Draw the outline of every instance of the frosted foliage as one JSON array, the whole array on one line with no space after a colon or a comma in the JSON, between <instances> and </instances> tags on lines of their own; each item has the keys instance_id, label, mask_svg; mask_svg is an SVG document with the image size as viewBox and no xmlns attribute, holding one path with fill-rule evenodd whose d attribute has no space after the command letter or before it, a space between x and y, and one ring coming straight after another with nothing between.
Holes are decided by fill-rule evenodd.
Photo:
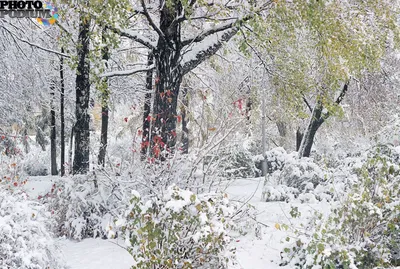
<instances>
[{"instance_id":1,"label":"frosted foliage","mask_svg":"<svg viewBox=\"0 0 400 269\"><path fill-rule=\"evenodd\" d=\"M121 222L126 235L126 242L129 246L129 251L133 256L135 263L134 268L196 268L200 269L213 268L226 268L235 255L229 244L230 240L228 233L229 228L233 225L231 219L234 209L230 204L226 195L196 195L192 192L174 187L170 187L160 198L146 201L142 200L136 194L132 199L132 204L126 214L127 220Z\"/></svg>"}]
</instances>

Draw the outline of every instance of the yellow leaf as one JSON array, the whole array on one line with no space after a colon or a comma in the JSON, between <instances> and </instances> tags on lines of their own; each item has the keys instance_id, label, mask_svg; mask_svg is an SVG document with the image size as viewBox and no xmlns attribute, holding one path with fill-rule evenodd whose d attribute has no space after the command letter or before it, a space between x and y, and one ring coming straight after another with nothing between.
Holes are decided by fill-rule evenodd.
<instances>
[{"instance_id":1,"label":"yellow leaf","mask_svg":"<svg viewBox=\"0 0 400 269\"><path fill-rule=\"evenodd\" d=\"M279 230L281 229L280 224L276 223L275 226L276 229Z\"/></svg>"}]
</instances>

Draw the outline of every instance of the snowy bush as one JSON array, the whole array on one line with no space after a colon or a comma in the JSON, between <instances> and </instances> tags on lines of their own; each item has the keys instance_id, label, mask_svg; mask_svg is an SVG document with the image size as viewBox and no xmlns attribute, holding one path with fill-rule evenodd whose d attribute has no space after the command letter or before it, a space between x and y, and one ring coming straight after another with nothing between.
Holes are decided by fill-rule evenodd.
<instances>
[{"instance_id":1,"label":"snowy bush","mask_svg":"<svg viewBox=\"0 0 400 269\"><path fill-rule=\"evenodd\" d=\"M288 201L292 200L298 196L299 195L299 191L297 189L289 187L284 185L270 186L269 187L268 185L264 187L263 192L263 200L267 202L276 201Z\"/></svg>"},{"instance_id":2,"label":"snowy bush","mask_svg":"<svg viewBox=\"0 0 400 269\"><path fill-rule=\"evenodd\" d=\"M286 153L283 148L277 148L265 153L270 173L270 181L277 184L281 184L298 189L298 190L303 191L311 182L314 188L315 187L324 180L326 173L323 169L310 158L303 158L299 159L296 152L290 153Z\"/></svg>"},{"instance_id":3,"label":"snowy bush","mask_svg":"<svg viewBox=\"0 0 400 269\"><path fill-rule=\"evenodd\" d=\"M42 151L40 148L36 147L33 149L28 153L24 156L23 165L23 171L29 176L44 176L49 174L50 155L50 151Z\"/></svg>"},{"instance_id":4,"label":"snowy bush","mask_svg":"<svg viewBox=\"0 0 400 269\"><path fill-rule=\"evenodd\" d=\"M323 199L330 200L332 197L331 189L326 187L326 183L330 173L329 169L321 168L325 166L314 162L314 160L309 158L303 158L299 159L296 152L288 153L282 148L276 148L266 152L267 166L268 166L269 174L267 178L267 183L264 187L263 194L263 200L268 201L287 201L298 198L304 202L314 201Z\"/></svg>"},{"instance_id":5,"label":"snowy bush","mask_svg":"<svg viewBox=\"0 0 400 269\"><path fill-rule=\"evenodd\" d=\"M58 250L55 246L53 239L48 231L48 224L49 214L44 213L44 207L27 200L26 195L18 193L10 193L0 188L0 268L7 268L32 269L55 268L65 268L59 259Z\"/></svg>"},{"instance_id":6,"label":"snowy bush","mask_svg":"<svg viewBox=\"0 0 400 269\"><path fill-rule=\"evenodd\" d=\"M87 176L81 176L77 177L60 179L60 183L54 184L50 192L44 197L40 197L47 205L50 211L52 211L57 224L54 231L60 236L66 236L78 240L89 237L105 237L107 224L114 219L111 214L119 215L114 211L120 204L113 194L114 187L111 183L107 185L102 182L97 182L98 186L96 189L93 179Z\"/></svg>"},{"instance_id":7,"label":"snowy bush","mask_svg":"<svg viewBox=\"0 0 400 269\"><path fill-rule=\"evenodd\" d=\"M234 257L234 250L229 248L230 237L226 231L232 226L231 216L234 211L225 195L206 195L198 196L191 192L171 186L161 198L145 201L140 198L138 193L133 193L130 209L126 212L127 219L121 224L125 232L129 251L134 259L134 268L194 268L198 269L219 268L227 268L229 261Z\"/></svg>"},{"instance_id":8,"label":"snowy bush","mask_svg":"<svg viewBox=\"0 0 400 269\"><path fill-rule=\"evenodd\" d=\"M305 244L299 244L294 249L296 254L291 263L299 268L359 268L390 267L394 264L400 264L399 252L400 240L398 232L399 228L400 204L400 173L398 162L391 162L397 159L397 149L391 151L389 147L379 146L374 157L372 155L358 171L359 181L353 185L353 189L347 198L334 209L329 217L325 221L321 217L316 226L316 231Z\"/></svg>"},{"instance_id":9,"label":"snowy bush","mask_svg":"<svg viewBox=\"0 0 400 269\"><path fill-rule=\"evenodd\" d=\"M244 145L238 144L233 145L225 148L220 152L218 154L218 166L223 167L223 170L220 172L221 176L231 178L242 178L255 177L260 172L256 166L256 158L252 154ZM212 159L211 157L207 159Z\"/></svg>"}]
</instances>

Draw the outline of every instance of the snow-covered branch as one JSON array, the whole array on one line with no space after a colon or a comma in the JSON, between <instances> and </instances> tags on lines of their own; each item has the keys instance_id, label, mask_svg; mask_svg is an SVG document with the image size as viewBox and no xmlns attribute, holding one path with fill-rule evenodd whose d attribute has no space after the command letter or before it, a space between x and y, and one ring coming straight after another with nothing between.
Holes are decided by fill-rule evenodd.
<instances>
[{"instance_id":1,"label":"snow-covered branch","mask_svg":"<svg viewBox=\"0 0 400 269\"><path fill-rule=\"evenodd\" d=\"M154 67L154 65L151 65L151 66L144 68L128 70L116 71L106 72L99 76L102 77L106 77L111 78L109 77L123 76L127 76L138 73L143 72L145 72L153 69Z\"/></svg>"},{"instance_id":2,"label":"snow-covered branch","mask_svg":"<svg viewBox=\"0 0 400 269\"><path fill-rule=\"evenodd\" d=\"M247 21L252 18L250 17L252 16L247 16L241 19L236 19L233 21L226 22L209 29L200 33L200 34L193 38L190 38L182 41L182 45L185 46L195 43L203 41L205 38L209 36L235 27L241 23Z\"/></svg>"},{"instance_id":3,"label":"snow-covered branch","mask_svg":"<svg viewBox=\"0 0 400 269\"><path fill-rule=\"evenodd\" d=\"M63 53L47 48L44 47L38 44L33 43L27 40L20 37L16 34L14 33L10 30L3 26L0 26L12 36L18 40L31 46L50 53L56 54L63 57L70 58L70 55Z\"/></svg>"},{"instance_id":4,"label":"snow-covered branch","mask_svg":"<svg viewBox=\"0 0 400 269\"><path fill-rule=\"evenodd\" d=\"M188 53L184 59L181 64L183 75L189 72L195 68L206 59L213 55L222 47L223 43L229 41L239 30L239 26L235 26L224 33L222 35L218 40L218 36L208 44L198 43L193 49L190 54Z\"/></svg>"},{"instance_id":5,"label":"snow-covered branch","mask_svg":"<svg viewBox=\"0 0 400 269\"><path fill-rule=\"evenodd\" d=\"M156 45L156 44L149 39L139 34L132 31L127 30L123 30L108 26L107 28L121 36L126 37L139 43L145 46L150 49L155 49Z\"/></svg>"}]
</instances>

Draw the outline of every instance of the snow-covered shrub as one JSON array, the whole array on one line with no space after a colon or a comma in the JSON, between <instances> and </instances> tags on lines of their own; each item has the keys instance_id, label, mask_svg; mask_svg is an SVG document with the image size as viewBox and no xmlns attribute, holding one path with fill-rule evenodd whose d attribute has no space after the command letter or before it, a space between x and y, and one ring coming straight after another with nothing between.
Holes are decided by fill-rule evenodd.
<instances>
[{"instance_id":1,"label":"snow-covered shrub","mask_svg":"<svg viewBox=\"0 0 400 269\"><path fill-rule=\"evenodd\" d=\"M272 173L278 170L282 170L284 166L288 159L292 159L295 157L289 154L285 151L285 149L281 147L277 147L270 150L265 153L265 158L266 160L269 173Z\"/></svg>"},{"instance_id":2,"label":"snow-covered shrub","mask_svg":"<svg viewBox=\"0 0 400 269\"><path fill-rule=\"evenodd\" d=\"M240 178L245 178L254 177L259 174L259 170L256 166L256 157L252 155L250 151L243 145L239 144L235 144L224 148L222 152L218 152L218 165L224 169L220 172L223 177L233 178L231 177ZM209 160L214 158L208 158Z\"/></svg>"},{"instance_id":3,"label":"snow-covered shrub","mask_svg":"<svg viewBox=\"0 0 400 269\"><path fill-rule=\"evenodd\" d=\"M265 184L263 192L263 199L266 201L287 201L296 198L300 198L305 201L314 200L320 200L325 199L330 200L332 196L330 188L321 187L319 191L315 192L316 188L322 184L323 187L329 177L330 173L323 165L315 163L313 159L309 158L303 158L299 159L296 152L288 153L282 148L276 148L266 152L267 165L269 173L267 179L267 184ZM315 195L317 197L310 197Z\"/></svg>"},{"instance_id":4,"label":"snow-covered shrub","mask_svg":"<svg viewBox=\"0 0 400 269\"><path fill-rule=\"evenodd\" d=\"M298 197L300 191L296 189L285 185L269 186L268 185L264 187L263 192L263 200L267 202L276 201L289 201L294 199L294 198Z\"/></svg>"},{"instance_id":5,"label":"snow-covered shrub","mask_svg":"<svg viewBox=\"0 0 400 269\"><path fill-rule=\"evenodd\" d=\"M11 193L1 188L0 191L0 268L7 268L32 269L55 268L64 268L52 237L48 231L49 213L44 212L44 207L36 203L28 201L26 195L17 192Z\"/></svg>"},{"instance_id":6,"label":"snow-covered shrub","mask_svg":"<svg viewBox=\"0 0 400 269\"><path fill-rule=\"evenodd\" d=\"M43 197L38 197L44 200L50 211L53 212L56 223L55 232L60 236L66 236L78 240L89 237L105 237L108 223L112 222L114 218L112 214L118 215L118 212L113 211L121 204L113 193L114 189L118 189L109 182L109 186L102 181L97 182L98 187L96 189L93 178L86 176L76 176L72 178L63 178L56 184L54 184L50 192Z\"/></svg>"},{"instance_id":7,"label":"snow-covered shrub","mask_svg":"<svg viewBox=\"0 0 400 269\"><path fill-rule=\"evenodd\" d=\"M49 174L50 156L50 151L46 151L40 150L42 149L38 147L34 147L30 152L25 155L22 163L23 165L23 171L29 176L44 176Z\"/></svg>"},{"instance_id":8,"label":"snow-covered shrub","mask_svg":"<svg viewBox=\"0 0 400 269\"><path fill-rule=\"evenodd\" d=\"M358 171L359 181L353 185L352 193L335 207L329 217L325 220L321 218L317 223L315 232L306 242L295 247L295 258L291 262L299 268L374 268L378 266L387 268L399 263L399 249L400 244L399 237L400 203L400 170L397 162L393 162L398 154L396 149L385 146L379 146L375 155L370 157Z\"/></svg>"},{"instance_id":9,"label":"snow-covered shrub","mask_svg":"<svg viewBox=\"0 0 400 269\"><path fill-rule=\"evenodd\" d=\"M229 247L230 238L227 231L232 225L231 216L234 212L234 208L230 205L226 195L196 195L189 191L180 189L176 187L170 187L160 199L143 200L135 191L131 200L131 205L126 214L127 218L121 224L125 232L129 251L133 257L135 262L133 268L188 268L204 269L213 268L227 268L228 262L234 258L234 250Z\"/></svg>"},{"instance_id":10,"label":"snow-covered shrub","mask_svg":"<svg viewBox=\"0 0 400 269\"><path fill-rule=\"evenodd\" d=\"M269 168L270 174L269 180L276 184L280 184L299 189L297 190L303 191L311 182L314 187L324 180L326 173L319 165L309 158L303 158L299 159L296 152L290 153L286 153L283 148L276 148L266 153L267 163Z\"/></svg>"}]
</instances>

